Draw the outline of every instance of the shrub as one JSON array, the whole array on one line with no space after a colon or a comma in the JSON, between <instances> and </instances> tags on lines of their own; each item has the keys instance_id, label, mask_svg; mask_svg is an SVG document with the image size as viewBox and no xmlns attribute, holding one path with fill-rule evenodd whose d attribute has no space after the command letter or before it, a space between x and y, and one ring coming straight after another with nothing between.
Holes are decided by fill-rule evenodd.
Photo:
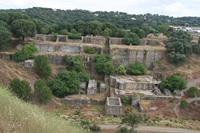
<instances>
[{"instance_id":1,"label":"shrub","mask_svg":"<svg viewBox=\"0 0 200 133\"><path fill-rule=\"evenodd\" d=\"M49 99L50 100L52 96L52 92L49 87L45 86L43 87L39 90L38 96L38 100L42 103L46 103Z\"/></svg>"},{"instance_id":2,"label":"shrub","mask_svg":"<svg viewBox=\"0 0 200 133\"><path fill-rule=\"evenodd\" d=\"M82 62L78 61L74 61L73 64L73 70L77 72L79 72L83 71L84 67Z\"/></svg>"},{"instance_id":3,"label":"shrub","mask_svg":"<svg viewBox=\"0 0 200 133\"><path fill-rule=\"evenodd\" d=\"M37 93L41 90L40 89L46 86L45 80L39 79L37 80L36 80L34 84L34 87L35 91L34 89L35 93Z\"/></svg>"},{"instance_id":4,"label":"shrub","mask_svg":"<svg viewBox=\"0 0 200 133\"><path fill-rule=\"evenodd\" d=\"M105 74L110 75L113 71L114 69L112 61L109 61L104 64L104 68Z\"/></svg>"},{"instance_id":5,"label":"shrub","mask_svg":"<svg viewBox=\"0 0 200 133\"><path fill-rule=\"evenodd\" d=\"M176 54L174 51L170 53L168 53L168 60L173 63L177 65L179 65L187 61L187 59L185 55L186 54L182 54L178 52Z\"/></svg>"},{"instance_id":6,"label":"shrub","mask_svg":"<svg viewBox=\"0 0 200 133\"><path fill-rule=\"evenodd\" d=\"M198 88L193 86L194 87L190 87L189 91L188 89L188 94L193 97L196 95L198 95L199 91L198 92Z\"/></svg>"},{"instance_id":7,"label":"shrub","mask_svg":"<svg viewBox=\"0 0 200 133\"><path fill-rule=\"evenodd\" d=\"M17 62L21 62L25 60L25 55L27 55L23 52L25 51L19 50L15 52L13 56L13 60Z\"/></svg>"},{"instance_id":8,"label":"shrub","mask_svg":"<svg viewBox=\"0 0 200 133\"><path fill-rule=\"evenodd\" d=\"M122 101L125 105L126 104L129 102L129 97L125 95L122 97Z\"/></svg>"},{"instance_id":9,"label":"shrub","mask_svg":"<svg viewBox=\"0 0 200 133\"><path fill-rule=\"evenodd\" d=\"M31 90L30 84L25 80L19 80L18 78L14 78L14 79L10 81L9 85L9 89L17 95L18 97L23 99L26 100L29 98Z\"/></svg>"},{"instance_id":10,"label":"shrub","mask_svg":"<svg viewBox=\"0 0 200 133\"><path fill-rule=\"evenodd\" d=\"M131 42L133 45L137 45L140 44L140 40L138 36L136 35L138 34L133 33L129 32L131 33L127 33L124 37L124 40L125 44L129 45Z\"/></svg>"},{"instance_id":11,"label":"shrub","mask_svg":"<svg viewBox=\"0 0 200 133\"><path fill-rule=\"evenodd\" d=\"M173 74L169 76L162 80L163 81L159 84L159 88L162 90L166 88L170 90L170 91L174 91L176 89L181 90L185 88L186 86L186 82L181 76L180 78L180 74L176 73L177 74Z\"/></svg>"},{"instance_id":12,"label":"shrub","mask_svg":"<svg viewBox=\"0 0 200 133\"><path fill-rule=\"evenodd\" d=\"M134 129L133 128L129 129L128 128L127 126L120 126L117 132L115 133L134 133Z\"/></svg>"},{"instance_id":13,"label":"shrub","mask_svg":"<svg viewBox=\"0 0 200 133\"><path fill-rule=\"evenodd\" d=\"M139 114L135 114L131 112L126 112L124 116L122 118L122 124L125 124L132 127L133 128L137 126L137 124L139 124L143 119L143 117Z\"/></svg>"},{"instance_id":14,"label":"shrub","mask_svg":"<svg viewBox=\"0 0 200 133\"><path fill-rule=\"evenodd\" d=\"M97 51L93 48L86 48L84 51L85 53L90 54L95 54L96 52Z\"/></svg>"},{"instance_id":15,"label":"shrub","mask_svg":"<svg viewBox=\"0 0 200 133\"><path fill-rule=\"evenodd\" d=\"M125 75L126 74L126 70L123 65L124 64L120 64L116 70L117 74L121 75Z\"/></svg>"},{"instance_id":16,"label":"shrub","mask_svg":"<svg viewBox=\"0 0 200 133\"><path fill-rule=\"evenodd\" d=\"M89 76L91 75L86 72L79 72L78 75L81 82L88 82L91 76Z\"/></svg>"},{"instance_id":17,"label":"shrub","mask_svg":"<svg viewBox=\"0 0 200 133\"><path fill-rule=\"evenodd\" d=\"M135 75L140 75L145 73L146 71L145 67L141 64L138 62L132 62L127 68L126 66L126 70L128 74Z\"/></svg>"},{"instance_id":18,"label":"shrub","mask_svg":"<svg viewBox=\"0 0 200 133\"><path fill-rule=\"evenodd\" d=\"M90 127L90 131L93 132L101 132L102 131L100 126L99 126L95 124L94 125Z\"/></svg>"},{"instance_id":19,"label":"shrub","mask_svg":"<svg viewBox=\"0 0 200 133\"><path fill-rule=\"evenodd\" d=\"M183 109L184 109L188 106L188 102L184 99L182 100L181 100L180 104Z\"/></svg>"},{"instance_id":20,"label":"shrub","mask_svg":"<svg viewBox=\"0 0 200 133\"><path fill-rule=\"evenodd\" d=\"M39 55L35 58L34 62L34 66L33 67L36 73L43 78L45 78L45 79L49 77L51 75L52 71L52 70L49 64L49 60L47 56L45 55Z\"/></svg>"}]
</instances>

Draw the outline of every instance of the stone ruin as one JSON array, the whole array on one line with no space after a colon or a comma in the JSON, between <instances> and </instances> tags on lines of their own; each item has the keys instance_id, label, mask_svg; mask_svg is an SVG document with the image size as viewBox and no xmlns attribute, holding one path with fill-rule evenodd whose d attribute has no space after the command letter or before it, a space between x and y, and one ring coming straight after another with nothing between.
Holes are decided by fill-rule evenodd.
<instances>
[{"instance_id":1,"label":"stone ruin","mask_svg":"<svg viewBox=\"0 0 200 133\"><path fill-rule=\"evenodd\" d=\"M13 58L14 53L12 52L1 52L0 55L2 59L7 60L12 60Z\"/></svg>"},{"instance_id":2,"label":"stone ruin","mask_svg":"<svg viewBox=\"0 0 200 133\"><path fill-rule=\"evenodd\" d=\"M32 69L34 64L34 60L25 60L24 62L24 66L25 68L29 68Z\"/></svg>"},{"instance_id":3,"label":"stone ruin","mask_svg":"<svg viewBox=\"0 0 200 133\"><path fill-rule=\"evenodd\" d=\"M45 42L48 41L55 41L53 39L54 35L48 35L40 34L36 34L35 39L38 40ZM56 39L55 42L68 42L68 35L56 35Z\"/></svg>"},{"instance_id":4,"label":"stone ruin","mask_svg":"<svg viewBox=\"0 0 200 133\"><path fill-rule=\"evenodd\" d=\"M94 80L89 80L87 91L87 95L92 96L94 96L97 92L97 82Z\"/></svg>"},{"instance_id":5,"label":"stone ruin","mask_svg":"<svg viewBox=\"0 0 200 133\"><path fill-rule=\"evenodd\" d=\"M115 116L113 115L118 116L122 115L123 111L122 106L121 99L116 97L107 97L105 107L105 114L108 115Z\"/></svg>"},{"instance_id":6,"label":"stone ruin","mask_svg":"<svg viewBox=\"0 0 200 133\"><path fill-rule=\"evenodd\" d=\"M112 44L116 45L120 45L125 44L124 41L124 39L123 38L109 37L109 44L112 45Z\"/></svg>"},{"instance_id":7,"label":"stone ruin","mask_svg":"<svg viewBox=\"0 0 200 133\"><path fill-rule=\"evenodd\" d=\"M85 94L86 92L87 87L87 83L85 82L81 82L79 92L79 94Z\"/></svg>"},{"instance_id":8,"label":"stone ruin","mask_svg":"<svg viewBox=\"0 0 200 133\"><path fill-rule=\"evenodd\" d=\"M90 35L92 36L88 36L82 37L84 43L88 43L97 44L104 45L106 41L106 38L103 36L96 36Z\"/></svg>"},{"instance_id":9,"label":"stone ruin","mask_svg":"<svg viewBox=\"0 0 200 133\"><path fill-rule=\"evenodd\" d=\"M100 83L100 93L105 93L106 91L106 84L104 83Z\"/></svg>"}]
</instances>

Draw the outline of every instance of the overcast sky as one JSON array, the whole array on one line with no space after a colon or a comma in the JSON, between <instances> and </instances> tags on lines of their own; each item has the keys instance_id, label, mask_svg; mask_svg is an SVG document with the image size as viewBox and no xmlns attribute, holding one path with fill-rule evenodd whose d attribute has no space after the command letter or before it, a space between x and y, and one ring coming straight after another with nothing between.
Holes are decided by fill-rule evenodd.
<instances>
[{"instance_id":1,"label":"overcast sky","mask_svg":"<svg viewBox=\"0 0 200 133\"><path fill-rule=\"evenodd\" d=\"M117 11L126 12L130 14L143 14L147 13L163 15L167 15L176 17L185 16L196 16L200 17L200 0L0 0L0 9L16 9L20 8L25 9L23 8L40 7L44 7L60 9L83 9L93 11Z\"/></svg>"}]
</instances>

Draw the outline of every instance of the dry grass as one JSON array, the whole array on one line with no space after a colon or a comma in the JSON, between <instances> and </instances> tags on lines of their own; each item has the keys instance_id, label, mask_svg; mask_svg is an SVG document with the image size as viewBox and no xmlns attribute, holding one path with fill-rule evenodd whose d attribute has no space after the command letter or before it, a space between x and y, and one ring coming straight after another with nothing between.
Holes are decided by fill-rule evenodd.
<instances>
[{"instance_id":1,"label":"dry grass","mask_svg":"<svg viewBox=\"0 0 200 133\"><path fill-rule=\"evenodd\" d=\"M25 132L32 133L79 133L83 132L83 131L74 125L72 126L69 121L66 121L59 117L57 117L51 114L46 112L35 105L30 104L23 101L14 96L13 95L8 89L1 87L0 88L0 132L6 132L25 133Z\"/></svg>"}]
</instances>

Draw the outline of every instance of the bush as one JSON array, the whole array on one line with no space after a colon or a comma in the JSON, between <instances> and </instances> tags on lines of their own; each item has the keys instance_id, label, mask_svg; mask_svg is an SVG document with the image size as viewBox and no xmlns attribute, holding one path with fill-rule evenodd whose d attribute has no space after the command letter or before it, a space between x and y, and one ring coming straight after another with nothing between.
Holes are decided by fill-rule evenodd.
<instances>
[{"instance_id":1,"label":"bush","mask_svg":"<svg viewBox=\"0 0 200 133\"><path fill-rule=\"evenodd\" d=\"M47 56L45 55L39 55L35 58L34 62L34 66L33 67L36 73L41 77L46 79L47 78L51 75L52 71L52 70L49 64L49 60Z\"/></svg>"},{"instance_id":2,"label":"bush","mask_svg":"<svg viewBox=\"0 0 200 133\"><path fill-rule=\"evenodd\" d=\"M94 125L90 127L90 131L93 132L101 132L102 131L100 126L99 126L95 124Z\"/></svg>"},{"instance_id":3,"label":"bush","mask_svg":"<svg viewBox=\"0 0 200 133\"><path fill-rule=\"evenodd\" d=\"M46 86L45 80L39 79L35 81L34 86L34 90L35 88L34 92L37 93L41 90L40 89Z\"/></svg>"},{"instance_id":4,"label":"bush","mask_svg":"<svg viewBox=\"0 0 200 133\"><path fill-rule=\"evenodd\" d=\"M88 82L91 76L89 76L91 75L86 72L79 72L78 75L81 82Z\"/></svg>"},{"instance_id":5,"label":"bush","mask_svg":"<svg viewBox=\"0 0 200 133\"><path fill-rule=\"evenodd\" d=\"M143 117L139 114L135 114L131 112L126 112L124 116L122 118L122 124L125 124L132 127L133 128L137 126L137 123L138 125L141 121L142 123Z\"/></svg>"},{"instance_id":6,"label":"bush","mask_svg":"<svg viewBox=\"0 0 200 133\"><path fill-rule=\"evenodd\" d=\"M125 44L129 45L131 42L133 45L137 45L140 44L140 40L138 36L136 35L138 34L132 33L127 33L124 38L124 40Z\"/></svg>"},{"instance_id":7,"label":"bush","mask_svg":"<svg viewBox=\"0 0 200 133\"><path fill-rule=\"evenodd\" d=\"M78 61L74 61L73 64L73 70L77 72L79 72L83 71L84 67L82 62Z\"/></svg>"},{"instance_id":8,"label":"bush","mask_svg":"<svg viewBox=\"0 0 200 133\"><path fill-rule=\"evenodd\" d=\"M129 97L125 95L122 97L122 101L125 105L126 104L129 102Z\"/></svg>"},{"instance_id":9,"label":"bush","mask_svg":"<svg viewBox=\"0 0 200 133\"><path fill-rule=\"evenodd\" d=\"M173 92L175 89L181 90L185 88L186 86L186 82L181 76L180 78L180 74L176 73L177 74L173 74L169 76L162 80L163 81L159 84L159 88L162 90L166 88L167 89L168 89Z\"/></svg>"},{"instance_id":10,"label":"bush","mask_svg":"<svg viewBox=\"0 0 200 133\"><path fill-rule=\"evenodd\" d=\"M86 48L84 51L85 53L90 54L95 54L96 52L97 51L93 48Z\"/></svg>"},{"instance_id":11,"label":"bush","mask_svg":"<svg viewBox=\"0 0 200 133\"><path fill-rule=\"evenodd\" d=\"M52 92L49 87L45 86L43 87L39 90L38 96L38 100L42 103L46 103L49 99L50 100L52 96Z\"/></svg>"},{"instance_id":12,"label":"bush","mask_svg":"<svg viewBox=\"0 0 200 133\"><path fill-rule=\"evenodd\" d=\"M126 74L126 70L123 65L124 64L120 64L116 70L117 74L121 75L125 75Z\"/></svg>"},{"instance_id":13,"label":"bush","mask_svg":"<svg viewBox=\"0 0 200 133\"><path fill-rule=\"evenodd\" d=\"M104 64L104 68L105 74L110 75L113 71L114 69L112 61L109 61Z\"/></svg>"},{"instance_id":14,"label":"bush","mask_svg":"<svg viewBox=\"0 0 200 133\"><path fill-rule=\"evenodd\" d=\"M9 85L9 89L17 95L17 97L21 98L25 100L27 100L29 98L31 90L30 84L25 80L19 80L18 78L14 78L14 79L10 81Z\"/></svg>"},{"instance_id":15,"label":"bush","mask_svg":"<svg viewBox=\"0 0 200 133\"><path fill-rule=\"evenodd\" d=\"M140 75L145 73L146 71L145 67L141 64L138 62L132 62L127 68L126 66L126 71L128 74L135 75Z\"/></svg>"},{"instance_id":16,"label":"bush","mask_svg":"<svg viewBox=\"0 0 200 133\"><path fill-rule=\"evenodd\" d=\"M188 106L188 102L184 99L182 100L181 100L180 104L183 109L184 109Z\"/></svg>"},{"instance_id":17,"label":"bush","mask_svg":"<svg viewBox=\"0 0 200 133\"><path fill-rule=\"evenodd\" d=\"M179 65L187 61L187 59L185 55L186 54L180 54L179 52L175 53L174 51L170 53L168 53L168 58L169 62L173 63L177 65Z\"/></svg>"},{"instance_id":18,"label":"bush","mask_svg":"<svg viewBox=\"0 0 200 133\"><path fill-rule=\"evenodd\" d=\"M193 86L194 87L190 87L189 91L188 89L188 94L193 97L194 97L194 96L199 94L198 88Z\"/></svg>"},{"instance_id":19,"label":"bush","mask_svg":"<svg viewBox=\"0 0 200 133\"><path fill-rule=\"evenodd\" d=\"M19 50L15 52L13 56L13 60L17 62L21 62L25 60L25 55L27 55L23 52L25 51Z\"/></svg>"}]
</instances>

